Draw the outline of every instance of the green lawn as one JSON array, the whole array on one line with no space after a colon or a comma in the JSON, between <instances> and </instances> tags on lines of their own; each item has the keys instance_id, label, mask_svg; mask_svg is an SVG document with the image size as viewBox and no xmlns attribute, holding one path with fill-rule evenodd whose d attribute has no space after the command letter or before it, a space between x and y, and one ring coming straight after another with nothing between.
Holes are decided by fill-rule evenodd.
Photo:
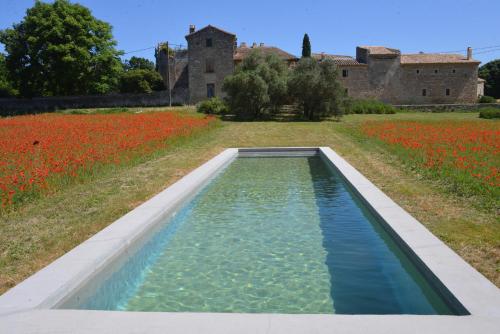
<instances>
[{"instance_id":1,"label":"green lawn","mask_svg":"<svg viewBox=\"0 0 500 334\"><path fill-rule=\"evenodd\" d=\"M500 224L495 210L482 207L479 199L465 199L447 191L442 185L402 166L400 159L381 145L352 134L361 122L368 119L415 120L470 119L480 122L492 122L488 120L480 120L477 113L400 113L395 115L348 115L340 122L220 122L220 126L189 139L177 143L165 151L137 164L109 169L82 184L75 184L49 197L39 199L0 217L0 293L8 289L77 245L193 169L228 147L271 146L330 146L347 160L471 264L500 287Z\"/></svg>"}]
</instances>

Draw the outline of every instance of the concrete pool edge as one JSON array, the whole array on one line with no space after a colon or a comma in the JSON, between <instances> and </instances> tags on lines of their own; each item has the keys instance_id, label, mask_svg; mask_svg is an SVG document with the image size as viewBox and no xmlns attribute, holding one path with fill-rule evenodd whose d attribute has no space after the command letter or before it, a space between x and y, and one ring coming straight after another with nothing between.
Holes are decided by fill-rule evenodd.
<instances>
[{"instance_id":1,"label":"concrete pool edge","mask_svg":"<svg viewBox=\"0 0 500 334\"><path fill-rule=\"evenodd\" d=\"M273 332L287 332L283 328L297 328L307 329L312 318L326 325L317 330L330 331L338 326L353 326L352 332L366 332L366 329L383 331L387 326L386 321L396 321L410 332L417 318L432 327L434 322L436 331L444 329L462 331L470 325L485 332L493 332L494 325L500 325L500 290L456 254L342 158L328 147L308 147L304 148L261 148L227 149L189 174L49 265L7 292L0 297L0 332L4 325L16 332L33 332L34 322L42 321L35 332L54 332L90 316L95 320L94 327L87 327L87 332L106 332L121 324L108 321L109 316L119 319L134 318L144 324L143 331L153 331L167 328L172 329L172 323L189 325L192 321L206 322L213 332L220 332L236 324L244 325L251 332L260 331L262 318ZM49 309L57 304L67 295L90 280L92 276L123 253L142 235L164 217L170 214L173 208L199 189L237 156L261 156L278 155L295 156L312 155L319 153L329 161L367 204L373 209L472 315L459 317L437 316L383 315L378 316L360 315L332 315L324 314L312 315L181 313L118 312ZM119 326L120 330L134 331L133 327ZM369 327L359 326L366 321L374 324ZM183 327L173 328L183 333ZM52 320L43 321L44 317Z\"/></svg>"}]
</instances>

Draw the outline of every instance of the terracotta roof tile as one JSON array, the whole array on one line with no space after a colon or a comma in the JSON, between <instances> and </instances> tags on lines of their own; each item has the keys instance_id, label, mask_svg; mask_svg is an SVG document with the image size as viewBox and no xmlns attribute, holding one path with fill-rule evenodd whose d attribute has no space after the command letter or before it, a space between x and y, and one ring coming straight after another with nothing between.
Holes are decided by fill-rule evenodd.
<instances>
[{"instance_id":1,"label":"terracotta roof tile","mask_svg":"<svg viewBox=\"0 0 500 334\"><path fill-rule=\"evenodd\" d=\"M479 61L472 59L467 59L464 55L456 54L429 54L421 53L419 54L405 54L401 55L401 64L429 64L452 63L480 63Z\"/></svg>"},{"instance_id":2,"label":"terracotta roof tile","mask_svg":"<svg viewBox=\"0 0 500 334\"><path fill-rule=\"evenodd\" d=\"M359 48L365 49L369 51L370 55L396 55L400 54L400 51L396 49L386 47L382 46L359 46Z\"/></svg>"},{"instance_id":3,"label":"terracotta roof tile","mask_svg":"<svg viewBox=\"0 0 500 334\"><path fill-rule=\"evenodd\" d=\"M254 50L262 51L264 55L273 54L277 55L280 59L285 60L293 61L298 59L297 57L283 50L276 47L270 46L261 46L251 47L241 46L235 49L235 53L233 57L234 60L242 60L249 55L248 54Z\"/></svg>"},{"instance_id":4,"label":"terracotta roof tile","mask_svg":"<svg viewBox=\"0 0 500 334\"><path fill-rule=\"evenodd\" d=\"M323 54L319 53L314 53L313 52L312 57L318 60L324 59L328 59L333 60L334 63L340 66L366 66L366 64L359 63L356 59L350 56L341 55Z\"/></svg>"}]
</instances>

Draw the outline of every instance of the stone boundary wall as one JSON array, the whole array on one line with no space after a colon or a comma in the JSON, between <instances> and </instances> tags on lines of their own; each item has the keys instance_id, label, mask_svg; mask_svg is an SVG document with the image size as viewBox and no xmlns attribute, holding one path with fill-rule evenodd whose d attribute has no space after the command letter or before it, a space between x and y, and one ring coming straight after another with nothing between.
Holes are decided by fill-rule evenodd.
<instances>
[{"instance_id":1,"label":"stone boundary wall","mask_svg":"<svg viewBox=\"0 0 500 334\"><path fill-rule=\"evenodd\" d=\"M169 105L169 95L167 91L161 91L148 94L118 94L100 95L78 96L48 97L40 97L29 99L5 98L0 98L0 116L9 116L38 113L41 112L50 112L62 109L93 108L133 107L147 107L164 106ZM185 102L182 98L182 91L175 95L173 91L172 100L174 104Z\"/></svg>"},{"instance_id":2,"label":"stone boundary wall","mask_svg":"<svg viewBox=\"0 0 500 334\"><path fill-rule=\"evenodd\" d=\"M457 111L476 111L483 108L496 108L500 109L500 103L475 103L473 104L437 104L415 105L392 105L396 108L404 110L411 110L427 112L434 112Z\"/></svg>"}]
</instances>

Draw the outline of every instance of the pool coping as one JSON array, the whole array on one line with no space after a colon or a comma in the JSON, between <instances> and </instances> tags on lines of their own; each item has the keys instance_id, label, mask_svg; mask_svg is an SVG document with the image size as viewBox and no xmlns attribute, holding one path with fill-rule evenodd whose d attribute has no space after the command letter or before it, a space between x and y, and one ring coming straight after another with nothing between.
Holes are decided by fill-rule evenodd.
<instances>
[{"instance_id":1,"label":"pool coping","mask_svg":"<svg viewBox=\"0 0 500 334\"><path fill-rule=\"evenodd\" d=\"M89 317L93 319L92 326L81 327L79 333L119 331L124 333L141 331L153 332L168 329L178 333L193 332L202 328L204 333L227 332L235 325L241 333L243 327L249 332L282 333L315 328L314 332L320 333L345 328L354 333L373 332L383 332L393 324L397 324L398 332L414 332L416 324L428 326L427 332L437 332L445 328L449 331L466 332L471 329L491 332L500 326L500 290L424 227L424 226L398 205L345 160L328 147L268 147L264 148L231 148L225 150L181 179L27 279L0 296L0 330L9 328L9 333L39 333L69 330L76 332L71 326ZM213 177L238 156L265 156L274 155L301 156L319 154L337 170L344 179L372 211L384 221L394 237L414 255L442 284L442 288L452 294L471 315L461 316L369 315L338 315L320 314L314 315L190 313L148 312L127 312L51 309L61 303L68 294L82 286L120 256L126 253L137 240L161 220L174 212L180 204L199 190ZM129 319L136 319L143 327L130 324ZM195 323L204 324L204 327L196 327Z\"/></svg>"}]
</instances>

